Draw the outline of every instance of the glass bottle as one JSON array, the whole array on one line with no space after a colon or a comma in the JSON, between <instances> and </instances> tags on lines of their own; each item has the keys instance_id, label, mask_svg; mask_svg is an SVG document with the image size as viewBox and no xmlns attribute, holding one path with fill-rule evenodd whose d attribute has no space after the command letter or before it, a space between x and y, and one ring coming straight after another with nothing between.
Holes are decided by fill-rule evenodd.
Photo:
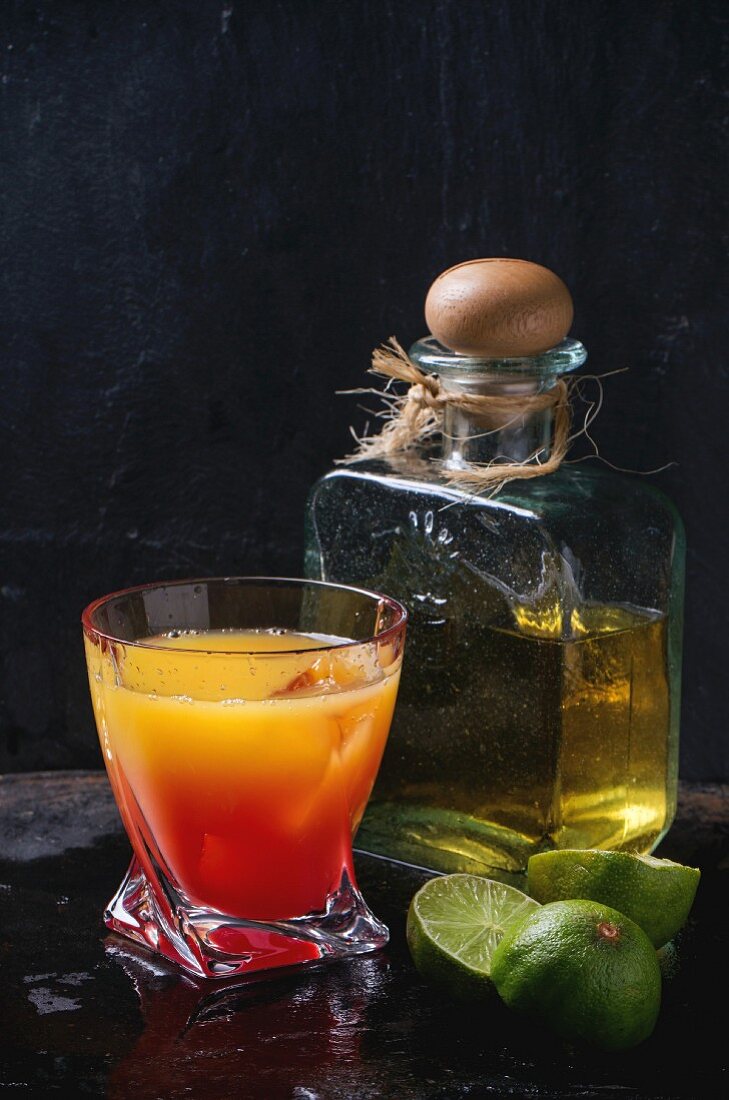
<instances>
[{"instance_id":1,"label":"glass bottle","mask_svg":"<svg viewBox=\"0 0 729 1100\"><path fill-rule=\"evenodd\" d=\"M478 493L453 485L452 474L466 463L546 461L552 441L553 407L521 415L493 431L461 409L446 404L440 440L388 459L366 459L332 469L311 488L306 517L306 573L311 577L374 588L402 600L410 611L409 642L396 714L377 783L355 843L358 848L438 871L521 873L531 853L547 849L597 847L650 853L670 827L676 806L684 556L684 527L672 503L646 480L567 463L549 475L508 482L497 491ZM412 362L438 377L446 391L519 396L544 393L587 358L583 345L569 338L542 355L496 360L457 354L428 336L409 349Z\"/></svg>"}]
</instances>

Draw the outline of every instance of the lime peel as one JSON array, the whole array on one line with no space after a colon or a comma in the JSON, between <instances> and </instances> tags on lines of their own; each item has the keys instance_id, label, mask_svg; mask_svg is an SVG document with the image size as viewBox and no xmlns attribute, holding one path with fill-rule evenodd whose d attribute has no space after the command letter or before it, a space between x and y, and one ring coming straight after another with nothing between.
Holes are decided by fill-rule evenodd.
<instances>
[{"instance_id":1,"label":"lime peel","mask_svg":"<svg viewBox=\"0 0 729 1100\"><path fill-rule=\"evenodd\" d=\"M700 869L650 855L595 849L562 849L533 855L528 862L527 876L529 893L542 903L575 899L589 899L616 909L635 921L647 934L657 949L674 937L687 920L700 880Z\"/></svg>"},{"instance_id":2,"label":"lime peel","mask_svg":"<svg viewBox=\"0 0 729 1100\"><path fill-rule=\"evenodd\" d=\"M492 962L492 978L499 995L508 1006L531 1016L566 1039L582 1041L605 1050L622 1050L636 1045L652 1034L661 1004L661 975L656 951L644 931L624 914L593 901L576 899L549 903L510 926L495 951Z\"/></svg>"}]
</instances>

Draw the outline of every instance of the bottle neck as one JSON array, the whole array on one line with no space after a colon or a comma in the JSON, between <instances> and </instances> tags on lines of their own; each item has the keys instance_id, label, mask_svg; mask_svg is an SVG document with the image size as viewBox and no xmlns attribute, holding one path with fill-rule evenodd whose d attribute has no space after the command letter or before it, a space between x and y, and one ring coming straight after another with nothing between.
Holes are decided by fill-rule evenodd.
<instances>
[{"instance_id":1,"label":"bottle neck","mask_svg":"<svg viewBox=\"0 0 729 1100\"><path fill-rule=\"evenodd\" d=\"M424 372L438 375L443 390L456 396L490 398L481 402L447 402L444 407L442 438L442 457L445 467L458 469L474 463L544 464L551 457L557 393L550 397L561 376L581 366L587 358L586 350L580 342L570 338L544 353L529 357L494 359L465 356L442 347L431 335L418 341L410 348L409 356Z\"/></svg>"},{"instance_id":2,"label":"bottle neck","mask_svg":"<svg viewBox=\"0 0 729 1100\"><path fill-rule=\"evenodd\" d=\"M473 463L505 462L522 464L547 462L551 454L554 420L554 405L534 409L530 399L547 392L553 386L553 380L458 379L441 377L443 388L447 393L476 395L494 398L494 408L475 413L456 404L445 404L442 434L442 461L446 468L458 469Z\"/></svg>"}]
</instances>

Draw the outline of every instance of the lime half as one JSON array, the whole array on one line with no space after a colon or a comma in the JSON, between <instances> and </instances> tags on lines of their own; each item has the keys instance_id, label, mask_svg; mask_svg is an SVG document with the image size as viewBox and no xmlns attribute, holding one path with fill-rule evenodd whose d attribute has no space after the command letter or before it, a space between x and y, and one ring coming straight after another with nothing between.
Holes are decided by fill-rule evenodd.
<instances>
[{"instance_id":1,"label":"lime half","mask_svg":"<svg viewBox=\"0 0 729 1100\"><path fill-rule=\"evenodd\" d=\"M538 903L517 889L503 883L476 875L457 873L431 879L414 895L409 908L407 920L407 941L415 966L423 977L462 999L480 999L489 997L493 989L490 979L492 954L508 926L532 911L541 908Z\"/></svg>"},{"instance_id":2,"label":"lime half","mask_svg":"<svg viewBox=\"0 0 729 1100\"><path fill-rule=\"evenodd\" d=\"M700 877L699 869L656 857L593 849L583 850L566 849L535 854L528 860L528 893L542 903L573 899L589 899L611 907L625 914L644 930L656 948L670 941L686 921L693 903Z\"/></svg>"}]
</instances>

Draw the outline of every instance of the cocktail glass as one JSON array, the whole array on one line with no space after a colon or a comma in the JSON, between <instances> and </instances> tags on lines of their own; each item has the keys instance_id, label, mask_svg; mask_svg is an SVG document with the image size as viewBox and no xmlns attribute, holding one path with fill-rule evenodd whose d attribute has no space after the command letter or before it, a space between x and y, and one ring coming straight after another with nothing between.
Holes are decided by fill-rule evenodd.
<instances>
[{"instance_id":1,"label":"cocktail glass","mask_svg":"<svg viewBox=\"0 0 729 1100\"><path fill-rule=\"evenodd\" d=\"M387 737L397 694L407 615L402 605L384 595L339 585L299 580L237 577L151 584L105 596L86 607L82 619L91 694L105 766L134 855L127 875L103 916L108 927L164 956L196 975L214 978L368 952L387 943L388 930L369 910L356 885L351 842L370 795Z\"/></svg>"}]
</instances>

